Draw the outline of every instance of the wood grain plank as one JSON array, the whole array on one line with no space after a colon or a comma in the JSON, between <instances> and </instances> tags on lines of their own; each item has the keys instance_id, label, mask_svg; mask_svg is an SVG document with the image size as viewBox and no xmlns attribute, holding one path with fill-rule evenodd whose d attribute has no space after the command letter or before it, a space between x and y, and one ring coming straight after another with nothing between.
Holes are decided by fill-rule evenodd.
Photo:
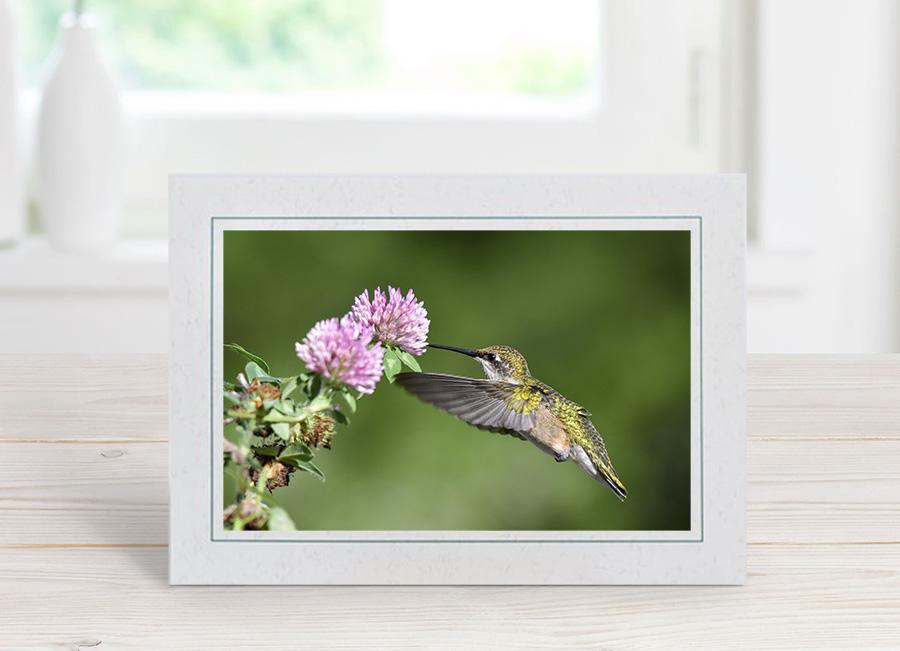
<instances>
[{"instance_id":1,"label":"wood grain plank","mask_svg":"<svg viewBox=\"0 0 900 651\"><path fill-rule=\"evenodd\" d=\"M750 439L771 437L856 438L884 438L900 440L900 355L859 356L849 355L750 355L748 367L748 430Z\"/></svg>"},{"instance_id":2,"label":"wood grain plank","mask_svg":"<svg viewBox=\"0 0 900 651\"><path fill-rule=\"evenodd\" d=\"M167 541L167 444L151 442L83 443L5 443L0 447L6 467L0 478L0 513L8 525L0 530L0 545L47 544L163 544ZM889 440L860 441L837 439L817 441L755 440L749 450L748 477L748 541L759 543L876 542L900 542L900 442Z\"/></svg>"},{"instance_id":3,"label":"wood grain plank","mask_svg":"<svg viewBox=\"0 0 900 651\"><path fill-rule=\"evenodd\" d=\"M0 426L0 441L110 440L166 440L167 370L166 355L57 355L51 356L3 355L0 382L0 406L6 415ZM779 436L900 438L900 355L868 356L750 355L749 360L749 430L751 438Z\"/></svg>"},{"instance_id":4,"label":"wood grain plank","mask_svg":"<svg viewBox=\"0 0 900 651\"><path fill-rule=\"evenodd\" d=\"M4 414L0 427L0 441L119 440L167 440L167 356L148 354L99 356L67 354L42 356L28 355L1 355L0 360L0 409Z\"/></svg>"},{"instance_id":5,"label":"wood grain plank","mask_svg":"<svg viewBox=\"0 0 900 651\"><path fill-rule=\"evenodd\" d=\"M0 357L0 402L7 416L0 428L0 517L0 649L71 649L99 642L102 648L358 648L374 644L381 648L669 648L900 648L900 356L754 356L750 357L748 498L749 578L745 588L574 588L570 587L422 588L169 588L166 583L166 361L162 355L120 356ZM268 618L276 608L280 622L276 632L245 619L250 603Z\"/></svg>"},{"instance_id":6,"label":"wood grain plank","mask_svg":"<svg viewBox=\"0 0 900 651\"><path fill-rule=\"evenodd\" d=\"M746 649L799 647L838 648L895 648L900 636L900 572L893 547L819 546L815 548L784 546L751 548L748 583L745 588L601 587L401 587L169 588L166 583L166 552L158 549L32 550L3 554L0 566L0 631L7 648L31 648L91 639L113 649L156 648L359 648L375 645L380 648L473 648ZM265 625L277 615L279 624L272 630ZM256 609L259 619L247 618Z\"/></svg>"},{"instance_id":7,"label":"wood grain plank","mask_svg":"<svg viewBox=\"0 0 900 651\"><path fill-rule=\"evenodd\" d=\"M165 544L168 535L167 443L139 442L101 443L80 441L49 443L0 443L0 453L4 461L4 470L0 477L0 515L7 524L0 529L0 545L60 544Z\"/></svg>"}]
</instances>

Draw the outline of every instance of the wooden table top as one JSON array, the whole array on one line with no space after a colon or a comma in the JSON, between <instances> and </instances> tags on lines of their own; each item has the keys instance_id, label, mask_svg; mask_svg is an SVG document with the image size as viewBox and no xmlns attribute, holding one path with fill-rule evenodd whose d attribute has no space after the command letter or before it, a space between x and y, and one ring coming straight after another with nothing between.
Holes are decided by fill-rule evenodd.
<instances>
[{"instance_id":1,"label":"wooden table top","mask_svg":"<svg viewBox=\"0 0 900 651\"><path fill-rule=\"evenodd\" d=\"M514 648L900 648L900 356L751 356L749 388L748 579L745 587L178 587L167 586L167 510L166 357L157 355L41 356L0 356L0 455L0 649L156 649L428 647ZM259 628L260 618L245 616L256 609L272 613L273 629Z\"/></svg>"}]
</instances>

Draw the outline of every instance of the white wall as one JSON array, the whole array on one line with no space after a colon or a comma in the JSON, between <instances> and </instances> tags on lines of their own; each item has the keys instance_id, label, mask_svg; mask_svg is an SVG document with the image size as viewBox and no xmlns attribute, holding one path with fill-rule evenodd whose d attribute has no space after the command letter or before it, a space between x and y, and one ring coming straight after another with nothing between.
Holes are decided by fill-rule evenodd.
<instances>
[{"instance_id":1,"label":"white wall","mask_svg":"<svg viewBox=\"0 0 900 651\"><path fill-rule=\"evenodd\" d=\"M785 286L760 297L751 308L751 350L869 352L900 350L900 4L893 0L850 1L764 0L758 3L758 72L757 173L755 183L761 249L791 260L801 271L803 282L786 278Z\"/></svg>"},{"instance_id":2,"label":"white wall","mask_svg":"<svg viewBox=\"0 0 900 651\"><path fill-rule=\"evenodd\" d=\"M865 352L900 351L900 2L893 0L739 0L676 2L609 0L603 13L605 93L601 110L577 115L468 116L303 114L279 120L279 112L243 111L232 103L218 108L214 120L202 107L129 99L138 153L129 163L130 217L148 216L136 229L162 236L167 171L420 172L691 172L747 170L758 237L748 250L748 348L754 352ZM39 245L0 253L0 351L165 350L165 252L159 241L149 246L128 247L88 259L54 255ZM110 288L109 277L132 279Z\"/></svg>"}]
</instances>

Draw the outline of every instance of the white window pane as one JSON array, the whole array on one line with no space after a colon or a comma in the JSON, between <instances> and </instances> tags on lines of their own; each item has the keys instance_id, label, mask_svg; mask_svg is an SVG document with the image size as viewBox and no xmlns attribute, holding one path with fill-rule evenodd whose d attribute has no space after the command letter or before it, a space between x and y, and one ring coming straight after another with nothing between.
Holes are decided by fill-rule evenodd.
<instances>
[{"instance_id":1,"label":"white window pane","mask_svg":"<svg viewBox=\"0 0 900 651\"><path fill-rule=\"evenodd\" d=\"M566 97L592 95L596 90L599 37L599 2L595 0L455 0L268 0L259 3L240 0L86 0L87 10L99 16L105 49L116 68L121 84L128 89L159 91L232 91L288 93L310 91L340 91L407 94L411 93L484 94L531 97ZM22 0L18 3L28 80L36 84L50 52L59 15L70 5L63 0Z\"/></svg>"}]
</instances>

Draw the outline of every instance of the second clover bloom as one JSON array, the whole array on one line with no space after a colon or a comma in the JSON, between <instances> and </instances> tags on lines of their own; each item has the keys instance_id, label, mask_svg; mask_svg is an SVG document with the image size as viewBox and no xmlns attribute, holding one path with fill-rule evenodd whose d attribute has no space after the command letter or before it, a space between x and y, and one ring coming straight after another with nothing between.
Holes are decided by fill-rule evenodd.
<instances>
[{"instance_id":1,"label":"second clover bloom","mask_svg":"<svg viewBox=\"0 0 900 651\"><path fill-rule=\"evenodd\" d=\"M379 342L371 345L373 337L373 330L348 315L340 319L334 318L323 320L315 324L302 341L296 344L296 353L309 370L320 374L326 379L344 384L363 394L372 394L382 374L384 350Z\"/></svg>"},{"instance_id":2,"label":"second clover bloom","mask_svg":"<svg viewBox=\"0 0 900 651\"><path fill-rule=\"evenodd\" d=\"M413 355L419 356L426 350L427 338L430 322L423 302L417 301L412 289L404 296L398 288L389 287L386 295L379 286L374 292L373 297L370 301L368 289L355 298L350 314L362 324L373 329L375 337L385 344L395 346Z\"/></svg>"}]
</instances>

